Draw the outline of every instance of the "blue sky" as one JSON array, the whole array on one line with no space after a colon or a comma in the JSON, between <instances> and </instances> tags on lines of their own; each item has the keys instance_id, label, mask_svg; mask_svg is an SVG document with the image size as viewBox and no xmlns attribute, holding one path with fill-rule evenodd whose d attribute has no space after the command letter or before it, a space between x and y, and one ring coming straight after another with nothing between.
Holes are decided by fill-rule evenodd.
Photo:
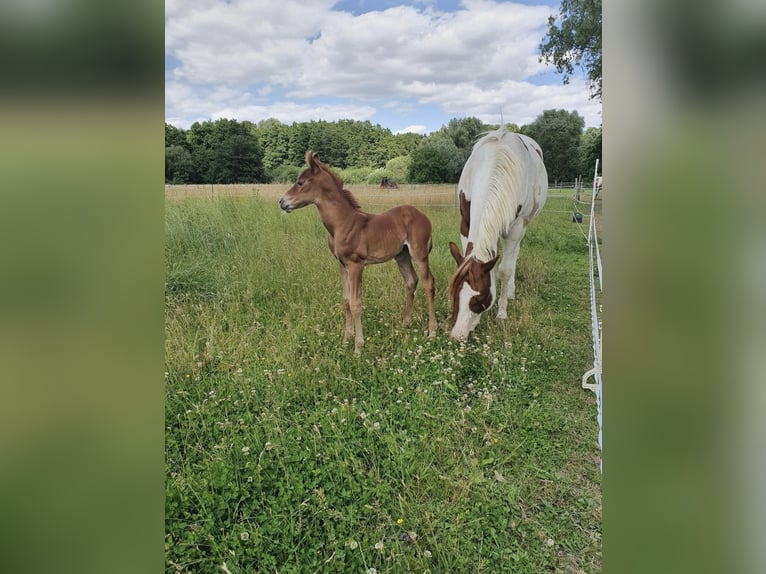
<instances>
[{"instance_id":1,"label":"blue sky","mask_svg":"<svg viewBox=\"0 0 766 574\"><path fill-rule=\"evenodd\" d=\"M588 98L589 90L582 76L575 77L567 86L551 67L539 62L538 46L546 32L548 15L558 13L559 3L550 1L444 0L314 0L309 3L302 0L167 0L166 5L166 122L187 129L193 122L225 117L256 122L272 117L289 124L295 121L353 119L370 121L396 132L430 133L454 117L475 116L488 123L499 123L501 112L506 122L529 123L547 108L575 110L586 119L586 127L601 124L601 104Z\"/></svg>"}]
</instances>

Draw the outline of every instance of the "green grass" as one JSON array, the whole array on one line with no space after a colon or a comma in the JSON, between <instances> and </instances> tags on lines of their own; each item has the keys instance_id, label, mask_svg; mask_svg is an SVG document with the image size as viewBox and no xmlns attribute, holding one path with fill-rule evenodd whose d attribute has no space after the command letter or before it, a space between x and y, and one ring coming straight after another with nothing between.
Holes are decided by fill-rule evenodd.
<instances>
[{"instance_id":1,"label":"green grass","mask_svg":"<svg viewBox=\"0 0 766 574\"><path fill-rule=\"evenodd\" d=\"M446 244L458 240L458 217L455 207L423 207L435 226L431 265L437 281L437 315L441 329L436 339L428 339L425 299L418 288L412 325L401 327L405 290L394 263L367 267L363 283L363 320L366 343L360 358L340 345L344 322L339 266L327 249L326 233L313 206L284 216L274 202L251 198L195 199L166 201L166 555L168 572L220 572L224 562L231 573L392 572L600 572L601 563L601 500L594 398L579 387L580 375L592 365L587 273L587 249L583 237L565 213L545 212L530 226L519 260L516 301L509 303L509 320L499 324L490 311L465 345L450 340L444 332L451 312L445 291L454 266ZM551 197L548 209L567 209L572 203Z\"/></svg>"}]
</instances>

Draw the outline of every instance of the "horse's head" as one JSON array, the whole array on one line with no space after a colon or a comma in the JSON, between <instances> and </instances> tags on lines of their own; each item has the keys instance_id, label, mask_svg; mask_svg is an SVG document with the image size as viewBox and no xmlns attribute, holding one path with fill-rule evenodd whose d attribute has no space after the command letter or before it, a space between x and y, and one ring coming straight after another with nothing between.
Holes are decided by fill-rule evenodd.
<instances>
[{"instance_id":1,"label":"horse's head","mask_svg":"<svg viewBox=\"0 0 766 574\"><path fill-rule=\"evenodd\" d=\"M280 207L287 212L318 202L323 190L330 186L337 187L339 183L336 178L320 160L318 154L308 149L306 153L306 161L309 167L302 172L293 185L279 200Z\"/></svg>"},{"instance_id":2,"label":"horse's head","mask_svg":"<svg viewBox=\"0 0 766 574\"><path fill-rule=\"evenodd\" d=\"M453 307L450 336L454 339L465 340L469 334L478 324L481 314L493 305L495 297L495 287L490 273L497 261L497 256L486 262L479 261L472 253L473 245L470 241L467 245L465 256L461 255L459 249L455 243L450 242L450 251L457 264L457 269L450 284L449 290Z\"/></svg>"}]
</instances>

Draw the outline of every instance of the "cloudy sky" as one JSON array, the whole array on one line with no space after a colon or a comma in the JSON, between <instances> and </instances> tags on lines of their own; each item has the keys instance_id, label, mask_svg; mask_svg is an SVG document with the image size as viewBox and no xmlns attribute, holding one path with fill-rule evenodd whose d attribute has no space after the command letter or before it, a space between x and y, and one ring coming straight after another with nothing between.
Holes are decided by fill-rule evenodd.
<instances>
[{"instance_id":1,"label":"cloudy sky","mask_svg":"<svg viewBox=\"0 0 766 574\"><path fill-rule=\"evenodd\" d=\"M553 67L539 62L539 45L546 32L548 15L558 13L560 0L167 0L165 25L166 121L185 130L195 121L224 118L256 122L272 117L284 123L344 119L367 120L396 132L430 133L454 118L474 116L487 123L499 123L501 111L505 122L530 123L545 109L575 110L585 118L586 127L601 125L601 104L591 99L582 73L565 86Z\"/></svg>"}]
</instances>

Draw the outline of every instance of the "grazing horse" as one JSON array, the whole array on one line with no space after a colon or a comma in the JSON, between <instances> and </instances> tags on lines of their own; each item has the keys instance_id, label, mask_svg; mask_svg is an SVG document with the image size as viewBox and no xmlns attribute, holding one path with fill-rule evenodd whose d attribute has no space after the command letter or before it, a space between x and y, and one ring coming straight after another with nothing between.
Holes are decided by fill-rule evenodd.
<instances>
[{"instance_id":1,"label":"grazing horse","mask_svg":"<svg viewBox=\"0 0 766 574\"><path fill-rule=\"evenodd\" d=\"M390 188L394 189L398 188L398 185L394 182L390 180L386 177L384 176L381 181L380 187L385 188Z\"/></svg>"},{"instance_id":2,"label":"grazing horse","mask_svg":"<svg viewBox=\"0 0 766 574\"><path fill-rule=\"evenodd\" d=\"M507 319L507 300L515 298L515 270L521 242L526 232L527 225L541 211L547 196L547 175L540 147L535 141L524 135L507 131L504 127L486 134L476 142L462 171L458 186L458 196L461 216L460 231L463 250L463 256L455 243L450 242L450 251L457 264L457 270L451 281L449 290L452 301L452 321L450 337L463 341L477 325L481 315L493 305L496 297L495 265L498 259L498 241L503 238L503 256L498 269L502 286L499 297L497 319Z\"/></svg>"},{"instance_id":3,"label":"grazing horse","mask_svg":"<svg viewBox=\"0 0 766 574\"><path fill-rule=\"evenodd\" d=\"M359 354L364 343L361 320L361 288L362 272L365 265L381 263L395 259L405 283L406 293L404 324L409 324L418 277L412 265L412 258L417 262L427 301L429 317L429 336L435 336L437 325L434 312L434 279L428 264L428 258L432 247L431 222L425 214L410 205L398 206L378 215L362 212L359 204L352 194L343 188L343 182L320 161L318 154L310 150L306 154L306 161L309 167L300 174L296 182L278 202L285 213L312 204L316 206L322 221L329 234L328 241L329 249L339 261L342 280L346 323L343 343L355 335L355 353Z\"/></svg>"}]
</instances>

